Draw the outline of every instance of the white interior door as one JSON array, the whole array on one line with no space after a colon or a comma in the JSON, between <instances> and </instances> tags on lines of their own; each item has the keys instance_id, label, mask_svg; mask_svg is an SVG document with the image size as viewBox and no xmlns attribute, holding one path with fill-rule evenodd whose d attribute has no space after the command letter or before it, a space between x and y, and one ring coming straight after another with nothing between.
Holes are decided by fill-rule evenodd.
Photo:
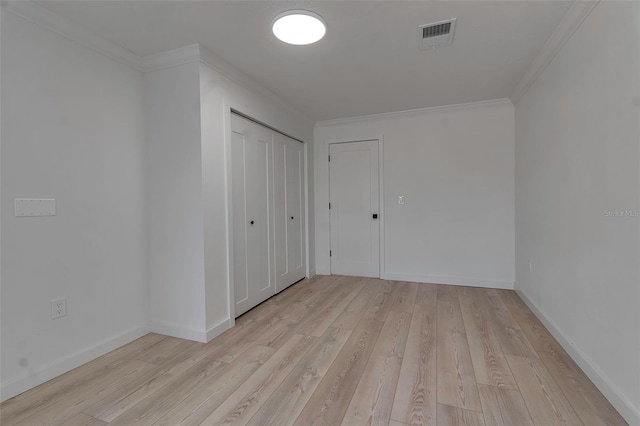
<instances>
[{"instance_id":1,"label":"white interior door","mask_svg":"<svg viewBox=\"0 0 640 426\"><path fill-rule=\"evenodd\" d=\"M232 130L231 151L233 220L234 276L235 315L238 316L276 293L272 271L271 249L272 239L272 187L271 168L272 132L267 129L241 117L232 114Z\"/></svg>"},{"instance_id":2,"label":"white interior door","mask_svg":"<svg viewBox=\"0 0 640 426\"><path fill-rule=\"evenodd\" d=\"M274 183L275 205L275 256L276 288L278 292L303 278L306 272L304 251L305 247L304 240L304 157L303 144L278 133L274 133Z\"/></svg>"},{"instance_id":3,"label":"white interior door","mask_svg":"<svg viewBox=\"0 0 640 426\"><path fill-rule=\"evenodd\" d=\"M334 144L330 144L330 205L331 239L330 265L332 274L379 277L379 241L380 237L379 216L379 195L378 140Z\"/></svg>"}]
</instances>

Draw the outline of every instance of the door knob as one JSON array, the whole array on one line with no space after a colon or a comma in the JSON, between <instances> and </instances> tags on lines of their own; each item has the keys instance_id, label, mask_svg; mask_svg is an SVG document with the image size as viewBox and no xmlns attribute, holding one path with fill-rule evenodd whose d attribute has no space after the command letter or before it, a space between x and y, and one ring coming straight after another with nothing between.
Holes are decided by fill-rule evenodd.
<instances>
[{"instance_id":1,"label":"door knob","mask_svg":"<svg viewBox=\"0 0 640 426\"><path fill-rule=\"evenodd\" d=\"M250 223L252 225L254 225L254 220L251 220Z\"/></svg>"},{"instance_id":2,"label":"door knob","mask_svg":"<svg viewBox=\"0 0 640 426\"><path fill-rule=\"evenodd\" d=\"M294 218L294 216L291 216L291 220L295 219Z\"/></svg>"},{"instance_id":3,"label":"door knob","mask_svg":"<svg viewBox=\"0 0 640 426\"><path fill-rule=\"evenodd\" d=\"M378 219L378 214L373 214L372 217L374 219Z\"/></svg>"}]
</instances>

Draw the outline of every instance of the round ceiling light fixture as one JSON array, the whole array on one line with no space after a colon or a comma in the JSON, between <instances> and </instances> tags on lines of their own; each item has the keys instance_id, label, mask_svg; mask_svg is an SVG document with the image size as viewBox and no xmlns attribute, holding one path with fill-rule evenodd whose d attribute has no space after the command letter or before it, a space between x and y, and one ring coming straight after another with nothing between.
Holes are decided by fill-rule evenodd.
<instances>
[{"instance_id":1,"label":"round ceiling light fixture","mask_svg":"<svg viewBox=\"0 0 640 426\"><path fill-rule=\"evenodd\" d=\"M275 36L280 40L286 43L294 45L306 45L314 43L323 38L326 32L326 24L323 18L316 13L304 10L291 10L278 14L274 19L272 25L272 30Z\"/></svg>"}]
</instances>

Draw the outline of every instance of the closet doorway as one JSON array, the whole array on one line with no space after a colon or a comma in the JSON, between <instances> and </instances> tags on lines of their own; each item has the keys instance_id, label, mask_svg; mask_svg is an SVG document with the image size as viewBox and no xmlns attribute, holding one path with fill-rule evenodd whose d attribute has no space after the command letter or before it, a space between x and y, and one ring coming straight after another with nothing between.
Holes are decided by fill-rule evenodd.
<instances>
[{"instance_id":1,"label":"closet doorway","mask_svg":"<svg viewBox=\"0 0 640 426\"><path fill-rule=\"evenodd\" d=\"M302 143L240 115L231 113L231 186L233 225L233 280L236 317L303 278L306 272L305 240L304 177L304 151Z\"/></svg>"}]
</instances>

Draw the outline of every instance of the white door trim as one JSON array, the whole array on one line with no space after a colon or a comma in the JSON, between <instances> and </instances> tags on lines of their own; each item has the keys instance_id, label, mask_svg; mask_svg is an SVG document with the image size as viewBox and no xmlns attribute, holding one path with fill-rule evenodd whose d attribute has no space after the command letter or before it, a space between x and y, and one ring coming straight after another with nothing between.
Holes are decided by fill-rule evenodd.
<instances>
[{"instance_id":1,"label":"white door trim","mask_svg":"<svg viewBox=\"0 0 640 426\"><path fill-rule=\"evenodd\" d=\"M310 210L315 207L310 204L309 193L309 175L308 171L309 169L313 170L313 163L309 168L309 154L308 150L310 149L307 143L304 143L303 149L304 173L304 195L305 215L304 213L305 226L304 230L305 234L305 245L306 267L306 278L309 279L316 275L315 266L315 258L313 261L315 267L311 268L310 245L309 232L310 234L309 218Z\"/></svg>"},{"instance_id":2,"label":"white door trim","mask_svg":"<svg viewBox=\"0 0 640 426\"><path fill-rule=\"evenodd\" d=\"M231 165L232 161L231 156L231 142L232 138L231 119L231 113L232 107L223 100L223 122L224 144L224 157L225 192L226 210L226 231L227 263L227 286L229 321L230 328L235 326L235 308L234 269L233 216Z\"/></svg>"},{"instance_id":3,"label":"white door trim","mask_svg":"<svg viewBox=\"0 0 640 426\"><path fill-rule=\"evenodd\" d=\"M331 144L338 144L356 142L371 141L378 140L378 160L379 216L380 235L379 240L379 278L386 276L385 257L385 220L386 216L385 212L384 191L384 134L377 134L369 137L347 138L339 138L327 140L325 157L328 161ZM327 175L326 184L328 189L330 185L329 177L330 175L330 164L327 160ZM330 272L330 258L329 260L329 274Z\"/></svg>"}]
</instances>

